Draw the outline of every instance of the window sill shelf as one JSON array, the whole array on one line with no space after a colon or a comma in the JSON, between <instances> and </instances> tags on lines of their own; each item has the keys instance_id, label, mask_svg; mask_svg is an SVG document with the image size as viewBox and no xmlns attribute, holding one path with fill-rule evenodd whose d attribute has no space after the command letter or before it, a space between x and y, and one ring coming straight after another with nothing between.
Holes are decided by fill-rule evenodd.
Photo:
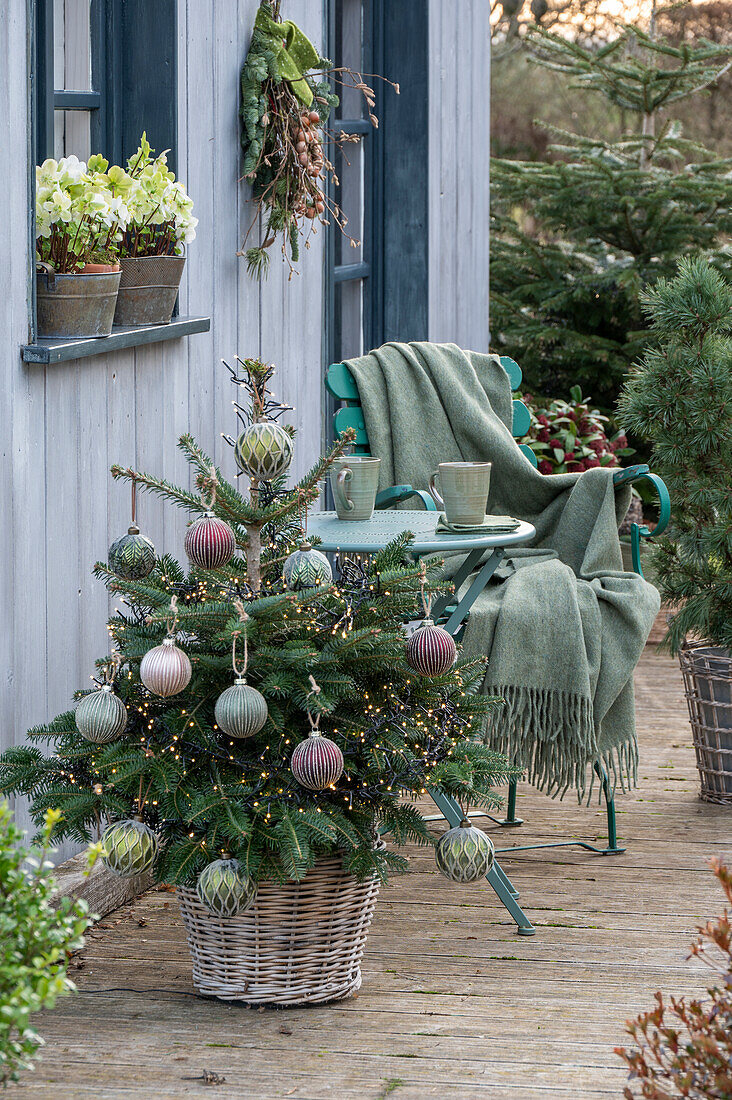
<instances>
[{"instance_id":1,"label":"window sill shelf","mask_svg":"<svg viewBox=\"0 0 732 1100\"><path fill-rule=\"evenodd\" d=\"M22 358L26 363L49 364L78 359L122 349L176 339L195 333L210 331L210 317L175 317L170 324L139 327L114 327L111 336L82 339L57 338L53 339L38 339L35 343L21 346Z\"/></svg>"}]
</instances>

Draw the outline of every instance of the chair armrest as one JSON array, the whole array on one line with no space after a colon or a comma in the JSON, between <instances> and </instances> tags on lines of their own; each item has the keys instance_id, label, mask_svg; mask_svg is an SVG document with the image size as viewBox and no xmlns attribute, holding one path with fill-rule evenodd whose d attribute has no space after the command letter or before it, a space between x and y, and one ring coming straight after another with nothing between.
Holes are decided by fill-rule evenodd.
<instances>
[{"instance_id":1,"label":"chair armrest","mask_svg":"<svg viewBox=\"0 0 732 1100\"><path fill-rule=\"evenodd\" d=\"M656 490L659 500L659 520L654 530L650 531L646 525L631 523L631 547L633 570L643 577L640 558L641 538L651 538L663 533L669 523L671 512L671 502L667 487L659 475L651 473L647 465L638 465L617 472L613 479L615 485L631 483L638 480L645 480L650 482Z\"/></svg>"},{"instance_id":2,"label":"chair armrest","mask_svg":"<svg viewBox=\"0 0 732 1100\"><path fill-rule=\"evenodd\" d=\"M409 485L400 485L391 487L378 493L376 497L375 508L380 509L389 508L414 496L418 497L424 505L426 511L436 511L436 504L428 492L416 489Z\"/></svg>"}]
</instances>

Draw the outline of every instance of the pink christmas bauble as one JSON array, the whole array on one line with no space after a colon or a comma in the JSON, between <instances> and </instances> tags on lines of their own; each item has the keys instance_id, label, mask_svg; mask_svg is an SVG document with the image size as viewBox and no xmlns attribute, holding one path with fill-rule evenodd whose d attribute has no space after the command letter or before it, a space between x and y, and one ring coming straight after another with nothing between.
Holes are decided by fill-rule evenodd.
<instances>
[{"instance_id":1,"label":"pink christmas bauble","mask_svg":"<svg viewBox=\"0 0 732 1100\"><path fill-rule=\"evenodd\" d=\"M190 525L185 536L185 551L190 560L202 569L216 569L228 563L236 550L236 540L231 527L209 511Z\"/></svg>"},{"instance_id":2,"label":"pink christmas bauble","mask_svg":"<svg viewBox=\"0 0 732 1100\"><path fill-rule=\"evenodd\" d=\"M344 767L343 755L337 744L328 738L316 732L312 732L306 739L296 746L291 758L291 770L294 777L300 785L310 790L322 790L334 783L340 778Z\"/></svg>"},{"instance_id":3,"label":"pink christmas bauble","mask_svg":"<svg viewBox=\"0 0 732 1100\"><path fill-rule=\"evenodd\" d=\"M163 697L175 695L184 690L192 677L192 666L187 654L176 646L173 637L166 637L162 644L148 651L142 659L140 667L140 678L145 687L153 693Z\"/></svg>"},{"instance_id":4,"label":"pink christmas bauble","mask_svg":"<svg viewBox=\"0 0 732 1100\"><path fill-rule=\"evenodd\" d=\"M406 660L410 667L423 676L434 677L446 673L454 664L457 654L456 644L452 636L441 627L435 625L431 619L426 619L409 638L406 645Z\"/></svg>"}]
</instances>

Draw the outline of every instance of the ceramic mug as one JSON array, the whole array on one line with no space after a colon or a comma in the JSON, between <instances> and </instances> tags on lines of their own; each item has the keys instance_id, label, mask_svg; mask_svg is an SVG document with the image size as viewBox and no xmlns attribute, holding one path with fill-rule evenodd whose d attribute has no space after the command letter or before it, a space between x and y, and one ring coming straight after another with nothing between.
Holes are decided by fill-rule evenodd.
<instances>
[{"instance_id":1,"label":"ceramic mug","mask_svg":"<svg viewBox=\"0 0 732 1100\"><path fill-rule=\"evenodd\" d=\"M361 456L344 456L337 460L331 469L331 484L338 518L342 520L369 520L373 513L379 478L380 458Z\"/></svg>"},{"instance_id":2,"label":"ceramic mug","mask_svg":"<svg viewBox=\"0 0 732 1100\"><path fill-rule=\"evenodd\" d=\"M485 517L490 486L491 462L443 462L432 476L429 485L429 491L439 506L443 508L448 524L477 525L482 523ZM436 489L436 483L439 478L441 493Z\"/></svg>"}]
</instances>

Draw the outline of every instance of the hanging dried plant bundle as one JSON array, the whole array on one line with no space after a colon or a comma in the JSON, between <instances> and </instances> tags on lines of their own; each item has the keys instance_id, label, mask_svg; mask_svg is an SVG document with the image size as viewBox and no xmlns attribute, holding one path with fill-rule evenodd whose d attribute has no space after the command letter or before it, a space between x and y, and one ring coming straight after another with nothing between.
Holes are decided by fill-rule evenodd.
<instances>
[{"instance_id":1,"label":"hanging dried plant bundle","mask_svg":"<svg viewBox=\"0 0 732 1100\"><path fill-rule=\"evenodd\" d=\"M339 182L331 157L334 149L343 151L346 145L359 142L360 137L326 125L339 100L330 84L353 88L363 94L372 126L377 127L374 91L361 74L346 68L334 68L293 22L280 20L280 0L265 0L258 9L250 46L241 76L241 141L244 155L243 178L252 185L252 199L257 210L238 254L246 257L249 274L260 278L268 272L270 248L281 235L283 256L292 271L300 256L300 233L314 231L316 221L327 226L333 220L355 248L360 243L347 233L347 219L335 201L327 193L328 178L337 186ZM260 245L246 247L247 241L261 214L266 221Z\"/></svg>"}]
</instances>

